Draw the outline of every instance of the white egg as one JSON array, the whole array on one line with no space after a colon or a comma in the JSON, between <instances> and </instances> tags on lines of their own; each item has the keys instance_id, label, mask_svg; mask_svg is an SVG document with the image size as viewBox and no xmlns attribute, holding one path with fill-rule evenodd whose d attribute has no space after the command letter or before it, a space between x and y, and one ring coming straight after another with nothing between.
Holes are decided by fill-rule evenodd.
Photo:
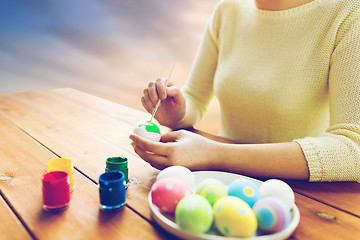
<instances>
[{"instance_id":1,"label":"white egg","mask_svg":"<svg viewBox=\"0 0 360 240\"><path fill-rule=\"evenodd\" d=\"M274 197L279 199L282 201L291 209L293 208L295 199L294 193L290 186L286 183L283 181L276 179L272 179L265 181L260 187L260 193L261 193L263 197Z\"/></svg>"},{"instance_id":2,"label":"white egg","mask_svg":"<svg viewBox=\"0 0 360 240\"><path fill-rule=\"evenodd\" d=\"M167 168L166 168L160 172L157 176L156 181L157 181L164 178L175 178L180 180L186 183L189 187L194 188L195 184L195 179L192 173L188 168L181 166L172 166Z\"/></svg>"},{"instance_id":3,"label":"white egg","mask_svg":"<svg viewBox=\"0 0 360 240\"><path fill-rule=\"evenodd\" d=\"M133 131L134 133L147 139L153 141L160 141L161 137L161 134L159 129L157 125L153 123L148 121L149 122L144 122L139 124L135 127Z\"/></svg>"}]
</instances>

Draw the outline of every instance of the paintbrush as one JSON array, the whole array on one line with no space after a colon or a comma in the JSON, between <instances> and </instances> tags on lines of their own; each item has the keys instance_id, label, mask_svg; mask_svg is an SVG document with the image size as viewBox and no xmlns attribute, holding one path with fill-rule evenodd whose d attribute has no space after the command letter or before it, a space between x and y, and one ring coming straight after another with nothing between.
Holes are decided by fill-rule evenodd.
<instances>
[{"instance_id":1,"label":"paintbrush","mask_svg":"<svg viewBox=\"0 0 360 240\"><path fill-rule=\"evenodd\" d=\"M161 99L159 98L153 111L152 115L150 119L150 121L151 123L159 106L161 101ZM174 63L168 77L165 82L165 87L166 87L169 80L171 76L175 66L175 63Z\"/></svg>"}]
</instances>

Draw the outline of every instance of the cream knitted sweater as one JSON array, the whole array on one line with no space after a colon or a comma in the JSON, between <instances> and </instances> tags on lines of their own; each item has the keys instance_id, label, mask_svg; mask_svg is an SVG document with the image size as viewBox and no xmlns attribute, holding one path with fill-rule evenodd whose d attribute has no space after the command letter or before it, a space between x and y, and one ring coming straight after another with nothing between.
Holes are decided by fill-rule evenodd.
<instances>
[{"instance_id":1,"label":"cream knitted sweater","mask_svg":"<svg viewBox=\"0 0 360 240\"><path fill-rule=\"evenodd\" d=\"M185 95L197 108L202 118L205 114L209 102L214 95L218 98L221 111L220 135L237 141L251 143L270 143L294 141L299 143L305 155L310 172L310 181L360 181L360 0L315 0L307 4L292 9L281 11L267 11L256 9L253 0L224 0L219 2L207 25L188 81L182 90Z\"/></svg>"}]
</instances>

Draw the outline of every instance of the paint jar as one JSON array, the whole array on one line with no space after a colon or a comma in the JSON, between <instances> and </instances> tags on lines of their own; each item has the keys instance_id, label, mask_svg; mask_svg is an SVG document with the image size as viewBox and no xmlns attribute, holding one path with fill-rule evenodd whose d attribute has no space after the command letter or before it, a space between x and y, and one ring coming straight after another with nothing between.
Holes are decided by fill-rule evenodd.
<instances>
[{"instance_id":1,"label":"paint jar","mask_svg":"<svg viewBox=\"0 0 360 240\"><path fill-rule=\"evenodd\" d=\"M100 208L103 210L117 209L121 207L125 204L125 194L126 184L123 172L115 171L111 171L103 173L99 177L99 190L100 204Z\"/></svg>"},{"instance_id":2,"label":"paint jar","mask_svg":"<svg viewBox=\"0 0 360 240\"><path fill-rule=\"evenodd\" d=\"M115 171L119 171L123 173L126 183L128 183L128 162L127 158L119 157L108 157L106 161L106 165L105 172Z\"/></svg>"},{"instance_id":3,"label":"paint jar","mask_svg":"<svg viewBox=\"0 0 360 240\"><path fill-rule=\"evenodd\" d=\"M74 170L72 160L67 158L59 158L49 161L47 166L48 168L48 172L58 171L62 171L67 173L69 177L70 181L70 190L72 191L74 187L75 183L74 176Z\"/></svg>"},{"instance_id":4,"label":"paint jar","mask_svg":"<svg viewBox=\"0 0 360 240\"><path fill-rule=\"evenodd\" d=\"M58 210L67 207L70 201L70 182L68 174L66 172L58 171L54 171L44 174L42 177L42 188L43 204L43 208L47 210Z\"/></svg>"}]
</instances>

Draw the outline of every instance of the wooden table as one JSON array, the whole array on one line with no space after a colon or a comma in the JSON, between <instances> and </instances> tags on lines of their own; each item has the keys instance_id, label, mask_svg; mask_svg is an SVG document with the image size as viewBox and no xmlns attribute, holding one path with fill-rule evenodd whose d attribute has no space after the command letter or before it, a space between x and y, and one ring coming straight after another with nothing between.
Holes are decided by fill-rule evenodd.
<instances>
[{"instance_id":1,"label":"wooden table","mask_svg":"<svg viewBox=\"0 0 360 240\"><path fill-rule=\"evenodd\" d=\"M0 239L175 239L157 226L151 218L150 211L147 201L149 190L159 172L143 161L134 153L128 138L135 124L150 118L148 114L72 89L57 89L45 91L0 95L0 229ZM360 239L360 183L311 183L300 181L288 181L296 193L296 202L301 214L300 224L290 239ZM70 206L64 211L56 213L50 213L42 209L41 177L46 171L46 162L59 157L72 158L75 168L75 189L72 193ZM127 157L129 161L129 177L132 181L127 189L126 206L120 211L108 213L99 210L99 196L97 182L99 175L104 172L106 157L117 156ZM215 137L222 142L227 140Z\"/></svg>"}]
</instances>

